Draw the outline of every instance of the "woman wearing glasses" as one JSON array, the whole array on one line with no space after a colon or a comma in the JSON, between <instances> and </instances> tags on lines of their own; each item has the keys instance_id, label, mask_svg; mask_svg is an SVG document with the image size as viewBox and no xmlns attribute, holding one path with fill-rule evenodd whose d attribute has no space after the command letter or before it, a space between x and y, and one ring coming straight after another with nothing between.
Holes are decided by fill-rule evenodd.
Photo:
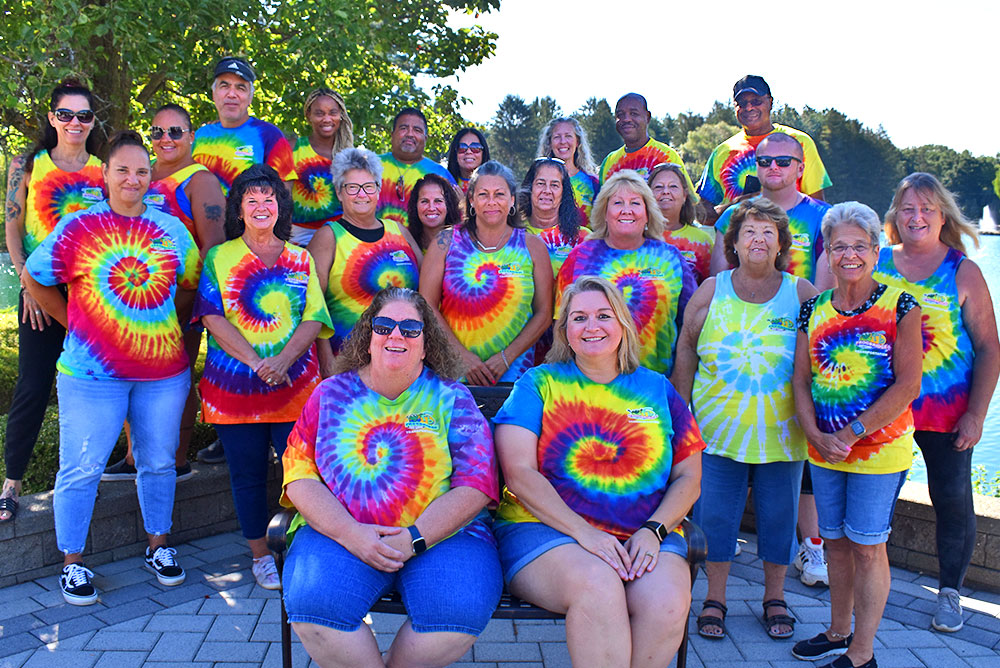
<instances>
[{"instance_id":1,"label":"woman wearing glasses","mask_svg":"<svg viewBox=\"0 0 1000 668\"><path fill-rule=\"evenodd\" d=\"M321 287L324 291L334 330L329 342L319 343L321 366L324 378L332 372L333 358L339 351L358 318L381 288L393 286L416 289L422 253L407 229L392 219L380 220L376 216L383 165L377 155L363 148L349 148L338 153L333 160L331 171L334 186L343 207L343 216L337 221L329 222L318 230L307 248L315 260Z\"/></svg>"},{"instance_id":2,"label":"woman wearing glasses","mask_svg":"<svg viewBox=\"0 0 1000 668\"><path fill-rule=\"evenodd\" d=\"M587 225L591 214L593 200L599 189L599 181L596 175L598 169L592 157L586 132L575 118L568 117L559 117L551 120L540 134L537 155L541 157L557 158L563 161L569 177L569 181L579 217L580 225Z\"/></svg>"},{"instance_id":3,"label":"woman wearing glasses","mask_svg":"<svg viewBox=\"0 0 1000 668\"><path fill-rule=\"evenodd\" d=\"M449 146L447 168L459 185L463 195L467 192L472 172L481 165L490 160L489 148L483 133L474 127L467 127L459 130L453 138Z\"/></svg>"},{"instance_id":4,"label":"woman wearing glasses","mask_svg":"<svg viewBox=\"0 0 1000 668\"><path fill-rule=\"evenodd\" d=\"M94 155L100 140L92 132L95 120L91 91L76 81L66 80L55 87L51 95L48 115L40 136L31 151L12 160L8 176L5 235L11 261L18 276L22 274L26 260L66 215L86 208L105 199L100 160ZM19 370L7 423L5 449L6 477L0 497L0 523L13 521L16 516L23 478L46 411L65 330L22 288L18 312Z\"/></svg>"},{"instance_id":5,"label":"woman wearing glasses","mask_svg":"<svg viewBox=\"0 0 1000 668\"><path fill-rule=\"evenodd\" d=\"M313 344L317 336L329 336L331 323L322 295L314 262L306 250L287 242L291 231L291 197L277 173L268 165L255 165L242 172L234 181L226 206L226 235L229 240L211 249L206 256L194 313L210 334L201 390L203 421L214 425L225 452L238 519L253 556L253 573L259 586L277 590L279 582L274 562L266 546L265 533L268 518L266 484L271 444L280 456L293 423L313 389L320 381L318 363Z\"/></svg>"},{"instance_id":6,"label":"woman wearing glasses","mask_svg":"<svg viewBox=\"0 0 1000 668\"><path fill-rule=\"evenodd\" d=\"M484 506L499 499L498 477L490 429L469 391L454 379L461 367L435 314L419 293L401 287L381 290L360 316L336 363L336 374L319 385L307 402L289 438L284 456L283 505L295 507L300 513L283 574L283 592L289 620L316 664L327 666L446 666L462 657L484 629L498 601L502 586L500 564ZM409 614L384 657L363 617L384 591L398 589Z\"/></svg>"}]
</instances>

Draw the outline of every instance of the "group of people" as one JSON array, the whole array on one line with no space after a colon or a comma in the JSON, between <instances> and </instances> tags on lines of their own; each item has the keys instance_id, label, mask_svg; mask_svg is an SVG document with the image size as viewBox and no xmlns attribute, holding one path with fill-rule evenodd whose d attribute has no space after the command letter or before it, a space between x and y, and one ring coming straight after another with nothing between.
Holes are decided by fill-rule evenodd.
<instances>
[{"instance_id":1,"label":"group of people","mask_svg":"<svg viewBox=\"0 0 1000 668\"><path fill-rule=\"evenodd\" d=\"M829 582L832 606L830 628L791 650L801 660L832 657L835 668L875 666L873 640L890 587L886 544L892 512L916 443L924 454L937 521L941 588L933 627L952 632L963 625L958 594L975 540L970 461L1000 369L1000 350L988 289L962 238L977 235L935 176L913 173L898 186L884 223L864 204L822 202L830 180L808 134L770 122L771 91L761 76L747 75L732 90L741 132L715 149L696 187L676 150L650 137L645 98L632 92L618 100L614 117L624 144L596 166L584 131L572 117L551 120L523 180L493 159L482 131L462 127L451 141L446 168L424 157L427 121L417 108L403 108L392 121L391 150L381 156L354 146L353 127L343 97L324 87L307 95L302 109L310 130L292 146L277 127L248 115L257 75L244 59L219 60L211 89L219 119L195 130L185 109L167 104L154 113L148 135L155 163L137 132L119 131L97 159L92 95L76 81L57 85L39 144L10 166L6 241L21 282L19 375L8 423L0 522L14 520L23 476L56 373L60 415L60 462L54 504L63 597L76 606L94 603L99 593L82 557L99 480L125 423L130 454L104 475L134 475L149 543L145 563L163 585L180 584L186 575L167 542L176 481L191 474L186 452L198 405L220 440L205 456L228 462L235 506L259 586L283 590L290 619L311 656L321 665L448 664L465 653L488 622L504 585L523 599L564 614L573 662L663 666L677 650L687 618L691 585L680 522L690 509L708 537L708 595L698 619L699 634L725 637L726 584L748 491L752 489L765 584L762 618L768 636L789 639L796 624L783 599L785 571L794 562L806 583ZM266 478L273 450L284 464L283 502L299 512L282 583L266 546ZM397 587L410 615L384 658L362 620L375 599ZM492 429L461 380L470 385L513 384ZM204 372L195 394L191 368L206 328L209 342Z\"/></svg>"}]
</instances>

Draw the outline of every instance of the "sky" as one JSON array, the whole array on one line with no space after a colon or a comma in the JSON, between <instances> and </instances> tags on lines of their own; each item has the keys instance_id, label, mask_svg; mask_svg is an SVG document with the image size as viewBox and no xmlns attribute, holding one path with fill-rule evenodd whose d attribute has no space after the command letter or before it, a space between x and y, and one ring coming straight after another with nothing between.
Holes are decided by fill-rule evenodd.
<instances>
[{"instance_id":1,"label":"sky","mask_svg":"<svg viewBox=\"0 0 1000 668\"><path fill-rule=\"evenodd\" d=\"M1000 3L995 0L900 1L886 0L768 3L716 1L629 0L554 2L547 0L501 0L500 10L474 17L455 13L451 21L456 27L477 23L498 34L496 54L483 64L444 80L474 102L461 110L468 120L487 125L505 94L518 94L527 101L549 95L569 114L577 110L588 97L606 98L612 107L619 96L633 90L646 96L655 117L689 111L706 115L715 100L730 102L733 84L746 73L761 74L771 86L776 106L834 108L874 129L881 125L898 148L938 143L978 155L1000 155L1000 87L998 77L997 27L1000 23ZM427 86L437 80L425 78L420 82ZM774 11L749 11L770 6Z\"/></svg>"}]
</instances>

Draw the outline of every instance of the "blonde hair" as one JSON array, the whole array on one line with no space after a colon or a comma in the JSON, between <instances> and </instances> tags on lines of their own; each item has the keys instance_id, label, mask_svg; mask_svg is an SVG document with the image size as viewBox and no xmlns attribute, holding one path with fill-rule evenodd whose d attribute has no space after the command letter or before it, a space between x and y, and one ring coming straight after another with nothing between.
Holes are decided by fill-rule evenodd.
<instances>
[{"instance_id":1,"label":"blonde hair","mask_svg":"<svg viewBox=\"0 0 1000 668\"><path fill-rule=\"evenodd\" d=\"M935 176L929 173L917 172L907 176L899 183L893 197L890 207L885 216L885 233L890 246L901 242L896 223L898 212L903 196L911 189L940 208L945 223L939 237L942 243L963 253L967 252L962 236L966 235L971 239L975 248L979 248L978 230L962 213L953 194L945 188Z\"/></svg>"},{"instance_id":2,"label":"blonde hair","mask_svg":"<svg viewBox=\"0 0 1000 668\"><path fill-rule=\"evenodd\" d=\"M334 100L340 111L341 119L334 141L332 152L334 156L341 151L354 146L353 123L347 111L345 101L339 93L328 88L320 87L310 92L306 98L303 107L304 114L307 119L312 105L321 97L326 96Z\"/></svg>"},{"instance_id":3,"label":"blonde hair","mask_svg":"<svg viewBox=\"0 0 1000 668\"><path fill-rule=\"evenodd\" d=\"M647 224L643 234L644 238L662 240L665 228L664 219L653 194L645 180L635 171L626 169L615 173L604 184L594 201L590 219L591 232L587 239L606 239L608 235L608 230L606 218L609 200L621 190L626 190L641 196L644 201L647 219Z\"/></svg>"},{"instance_id":4,"label":"blonde hair","mask_svg":"<svg viewBox=\"0 0 1000 668\"><path fill-rule=\"evenodd\" d=\"M622 338L617 350L617 366L619 373L630 374L639 367L639 354L640 346L635 324L621 291L608 279L590 275L585 275L576 279L562 294L560 311L553 327L553 344L545 359L545 363L555 363L574 360L576 355L568 341L567 334L567 326L571 303L574 297L585 292L599 292L605 296L618 322L622 328Z\"/></svg>"}]
</instances>

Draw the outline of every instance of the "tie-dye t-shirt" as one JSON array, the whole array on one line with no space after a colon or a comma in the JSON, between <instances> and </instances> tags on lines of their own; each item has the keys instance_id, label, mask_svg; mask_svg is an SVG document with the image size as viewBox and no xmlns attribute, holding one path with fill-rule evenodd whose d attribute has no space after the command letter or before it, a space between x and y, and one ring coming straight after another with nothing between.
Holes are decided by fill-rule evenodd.
<instances>
[{"instance_id":1,"label":"tie-dye t-shirt","mask_svg":"<svg viewBox=\"0 0 1000 668\"><path fill-rule=\"evenodd\" d=\"M550 482L563 501L590 524L621 539L628 539L657 509L667 491L672 467L705 448L698 428L685 403L664 376L641 367L631 374L623 374L606 384L596 383L585 376L573 361L534 367L515 383L512 392L493 421L498 424L513 424L527 429L538 436L537 455L538 471ZM516 522L538 521L508 489L497 512L497 519Z\"/></svg>"},{"instance_id":2,"label":"tie-dye t-shirt","mask_svg":"<svg viewBox=\"0 0 1000 668\"><path fill-rule=\"evenodd\" d=\"M175 305L176 288L196 290L201 266L198 247L181 221L148 206L142 216L128 217L113 212L106 201L64 218L28 259L26 269L40 285L68 284L67 333L56 368L68 376L107 380L147 381L169 378L186 371L189 367Z\"/></svg>"},{"instance_id":3,"label":"tie-dye t-shirt","mask_svg":"<svg viewBox=\"0 0 1000 668\"><path fill-rule=\"evenodd\" d=\"M606 156L600 167L599 181L602 185L616 172L625 169L629 169L637 171L644 181L655 166L661 163L672 163L680 166L689 191L694 192L693 183L678 152L667 144L650 138L642 148L632 152L627 152L624 145Z\"/></svg>"},{"instance_id":4,"label":"tie-dye t-shirt","mask_svg":"<svg viewBox=\"0 0 1000 668\"><path fill-rule=\"evenodd\" d=\"M381 160L383 169L382 180L376 212L377 218L392 220L404 226L407 222L407 207L411 192L417 181L428 173L437 174L453 185L457 182L446 168L426 157L411 165L398 160L389 152L379 156Z\"/></svg>"},{"instance_id":5,"label":"tie-dye t-shirt","mask_svg":"<svg viewBox=\"0 0 1000 668\"><path fill-rule=\"evenodd\" d=\"M589 226L593 202L601 186L597 177L579 170L577 173L570 177L570 182L573 192L574 200L580 216L580 226Z\"/></svg>"},{"instance_id":6,"label":"tie-dye t-shirt","mask_svg":"<svg viewBox=\"0 0 1000 668\"><path fill-rule=\"evenodd\" d=\"M666 242L653 239L645 239L641 247L634 250L620 250L612 248L602 239L592 239L583 242L572 251L560 270L557 279L557 314L563 291L582 275L600 276L611 281L621 290L637 327L640 346L639 361L643 366L669 376L672 370L676 341L685 306L696 288L694 273L678 250Z\"/></svg>"},{"instance_id":7,"label":"tie-dye t-shirt","mask_svg":"<svg viewBox=\"0 0 1000 668\"><path fill-rule=\"evenodd\" d=\"M677 248L694 272L696 282L699 286L709 274L710 262L713 250L715 238L711 229L692 224L683 226L677 230L666 230L663 237L666 242Z\"/></svg>"},{"instance_id":8,"label":"tie-dye t-shirt","mask_svg":"<svg viewBox=\"0 0 1000 668\"><path fill-rule=\"evenodd\" d=\"M552 266L553 276L558 275L559 270L573 248L581 243L590 233L590 228L581 226L575 239L569 241L562 233L557 225L549 228L541 229L533 227L529 224L526 230L542 239L548 251Z\"/></svg>"},{"instance_id":9,"label":"tie-dye t-shirt","mask_svg":"<svg viewBox=\"0 0 1000 668\"><path fill-rule=\"evenodd\" d=\"M194 175L201 171L209 171L203 165L195 163L182 168L166 177L152 182L142 202L147 205L179 219L187 228L200 248L202 242L198 237L195 223L192 216L192 207L184 189Z\"/></svg>"},{"instance_id":10,"label":"tie-dye t-shirt","mask_svg":"<svg viewBox=\"0 0 1000 668\"><path fill-rule=\"evenodd\" d=\"M194 321L208 315L222 316L234 326L261 359L277 355L286 346L297 328L303 321L316 321L326 326L320 337L329 336L331 323L322 295L313 261L308 252L287 242L274 265L268 268L240 237L211 248L206 257L193 316ZM315 347L311 345L287 370L291 384L269 385L257 376L253 368L226 353L215 337L210 334L204 371L199 387L202 400L202 421L212 424L291 422L297 419L303 406L320 379Z\"/></svg>"},{"instance_id":11,"label":"tie-dye t-shirt","mask_svg":"<svg viewBox=\"0 0 1000 668\"><path fill-rule=\"evenodd\" d=\"M800 306L797 289L798 278L786 273L775 296L763 304L746 302L738 297L732 286L732 271L722 271L716 278L714 293L696 347L699 360L694 379L691 400L693 411L707 445L705 452L752 464L805 460L807 453L806 439L797 422L792 385L793 366L797 334L796 323Z\"/></svg>"},{"instance_id":12,"label":"tie-dye t-shirt","mask_svg":"<svg viewBox=\"0 0 1000 668\"><path fill-rule=\"evenodd\" d=\"M792 239L792 244L789 250L788 264L784 271L815 283L817 263L823 251L823 240L821 232L822 218L831 207L828 203L803 195L802 200L786 213L789 218L789 229ZM730 207L716 220L715 228L718 233L724 236L730 222L735 207Z\"/></svg>"},{"instance_id":13,"label":"tie-dye t-shirt","mask_svg":"<svg viewBox=\"0 0 1000 668\"><path fill-rule=\"evenodd\" d=\"M337 222L328 223L335 237L335 255L330 270L325 298L335 330L331 342L334 353L338 353L361 314L370 304L376 293L383 288L394 286L416 290L418 286L419 272L416 255L401 231L401 227L392 221L383 220L384 233L378 241L366 242L359 239Z\"/></svg>"},{"instance_id":14,"label":"tie-dye t-shirt","mask_svg":"<svg viewBox=\"0 0 1000 668\"><path fill-rule=\"evenodd\" d=\"M323 482L357 522L397 527L411 526L432 501L455 487L473 487L494 501L499 500L498 473L490 428L467 388L458 382L442 379L426 368L411 386L393 401L369 389L354 370L324 380L308 400L289 437L283 458L284 488L296 480L311 479ZM493 543L492 532L478 517L461 530ZM281 505L292 506L286 495L282 495Z\"/></svg>"},{"instance_id":15,"label":"tie-dye t-shirt","mask_svg":"<svg viewBox=\"0 0 1000 668\"><path fill-rule=\"evenodd\" d=\"M727 205L737 200L743 194L747 176L757 176L756 148L767 135L750 136L743 130L715 148L709 158L698 186L698 194L714 206ZM815 143L809 135L799 130L774 123L774 131L787 134L797 139L802 146L804 154L804 172L798 183L798 189L808 195L831 186L832 182L818 153Z\"/></svg>"},{"instance_id":16,"label":"tie-dye t-shirt","mask_svg":"<svg viewBox=\"0 0 1000 668\"><path fill-rule=\"evenodd\" d=\"M331 170L332 160L320 155L312 148L308 137L299 137L293 149L294 166L298 178L293 184L292 192L293 198L293 211L292 220L293 224L310 229L317 229L327 222L339 220L342 214L342 207L334 188Z\"/></svg>"},{"instance_id":17,"label":"tie-dye t-shirt","mask_svg":"<svg viewBox=\"0 0 1000 668\"><path fill-rule=\"evenodd\" d=\"M895 381L893 366L898 321L916 304L912 296L898 288L880 285L871 299L850 315L841 314L832 305L832 289L802 303L797 327L807 335L812 376L811 393L814 402L817 428L824 433L833 433L847 426L873 404ZM809 458L816 466L848 472L878 474L893 473L909 469L912 458L914 424L912 410L908 407L889 424L854 443L845 461L834 464L827 462L810 443Z\"/></svg>"},{"instance_id":18,"label":"tie-dye t-shirt","mask_svg":"<svg viewBox=\"0 0 1000 668\"><path fill-rule=\"evenodd\" d=\"M75 172L65 172L55 165L46 150L36 154L28 185L25 210L23 247L25 255L30 255L55 228L63 217L75 212L83 210L105 199L104 181L101 169L101 161L95 156L90 155L83 168Z\"/></svg>"},{"instance_id":19,"label":"tie-dye t-shirt","mask_svg":"<svg viewBox=\"0 0 1000 668\"><path fill-rule=\"evenodd\" d=\"M445 261L440 312L460 343L484 361L506 348L521 332L532 315L534 288L533 261L525 243L526 230L518 228L512 229L511 236L504 247L492 253L480 252L464 227L454 229ZM515 380L531 365L531 349L515 360L510 360L510 368L501 380Z\"/></svg>"},{"instance_id":20,"label":"tie-dye t-shirt","mask_svg":"<svg viewBox=\"0 0 1000 668\"><path fill-rule=\"evenodd\" d=\"M893 248L882 248L874 276L877 281L900 288L913 295L921 307L923 348L923 372L920 396L912 404L915 429L946 433L956 432L958 419L967 411L975 355L971 340L963 321L956 280L958 268L966 255L955 249L949 249L944 259L932 275L921 281L909 281L900 274L893 262Z\"/></svg>"},{"instance_id":21,"label":"tie-dye t-shirt","mask_svg":"<svg viewBox=\"0 0 1000 668\"><path fill-rule=\"evenodd\" d=\"M218 121L204 125L195 132L195 141L192 154L195 161L206 166L219 180L227 196L235 178L246 169L255 164L266 164L273 167L283 181L293 181L297 179L291 145L276 126L251 116L246 122L236 128L224 128Z\"/></svg>"}]
</instances>

